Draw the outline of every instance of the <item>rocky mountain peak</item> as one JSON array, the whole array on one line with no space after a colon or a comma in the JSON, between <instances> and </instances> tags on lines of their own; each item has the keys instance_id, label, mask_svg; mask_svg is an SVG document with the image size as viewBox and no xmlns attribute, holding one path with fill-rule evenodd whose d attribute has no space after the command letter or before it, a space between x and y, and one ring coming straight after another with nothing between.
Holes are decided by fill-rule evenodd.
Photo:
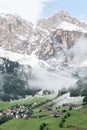
<instances>
[{"instance_id":1,"label":"rocky mountain peak","mask_svg":"<svg viewBox=\"0 0 87 130\"><path fill-rule=\"evenodd\" d=\"M81 27L85 29L86 27L87 29L87 24L78 20L78 19L71 17L70 14L62 10L59 10L61 11L57 11L59 12L54 15L46 19L42 19L38 21L37 25L40 27L44 28L45 29L51 30L52 29L56 29L61 23L62 22L67 22L77 25L79 27Z\"/></svg>"},{"instance_id":2,"label":"rocky mountain peak","mask_svg":"<svg viewBox=\"0 0 87 130\"><path fill-rule=\"evenodd\" d=\"M6 13L2 13L0 16L0 47L7 50L14 52L23 53L30 55L32 53L34 53L38 58L46 61L50 60L54 58L57 60L55 61L60 61L60 60L65 62L67 59L67 54L66 52L73 46L76 44L76 40L82 36L83 35L86 39L87 37L87 29L86 31L87 26L86 24L81 22L75 18L71 17L70 14L62 10L50 17L46 19L39 20L37 24L37 26L33 27L35 26L31 23L23 19L19 16L12 14ZM69 59L71 59L71 57L68 58ZM62 59L64 60L61 60Z\"/></svg>"}]
</instances>

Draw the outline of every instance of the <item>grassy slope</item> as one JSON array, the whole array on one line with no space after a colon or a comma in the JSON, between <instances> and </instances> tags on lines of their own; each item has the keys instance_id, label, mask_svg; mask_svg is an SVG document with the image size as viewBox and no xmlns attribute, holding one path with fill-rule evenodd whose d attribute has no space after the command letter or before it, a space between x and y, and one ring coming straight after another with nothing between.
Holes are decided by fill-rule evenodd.
<instances>
[{"instance_id":1,"label":"grassy slope","mask_svg":"<svg viewBox=\"0 0 87 130\"><path fill-rule=\"evenodd\" d=\"M58 128L58 124L60 120L56 118L44 118L40 119L32 119L28 120L22 119L14 119L2 125L1 124L1 128L0 126L1 130L39 130L41 124L44 123L44 122L49 124L48 127L52 129L50 130L61 130L61 128ZM65 127L64 130L67 130ZM68 130L70 130L69 128Z\"/></svg>"},{"instance_id":2,"label":"grassy slope","mask_svg":"<svg viewBox=\"0 0 87 130\"><path fill-rule=\"evenodd\" d=\"M40 118L36 119L28 119L30 120L22 119L14 119L9 121L5 123L0 126L0 130L38 130L40 129L40 125L43 123L47 123L49 125L46 127L49 127L49 130L78 130L76 129L81 130L87 130L87 113L87 108L85 108L78 110L74 110L70 111L71 115L71 116L67 118L65 123L64 124L64 128L60 128L58 127L60 122L61 122L61 120L64 116L63 114L62 116L58 118L50 117L45 117L38 119ZM5 108L6 108L17 103L21 104L26 103L34 102L38 102L46 100L45 98L35 98L37 97L34 98L30 100L24 100L12 103L0 102L0 109ZM41 107L39 108L37 108L33 111L35 111L35 115L39 115L40 113L37 112L39 111ZM73 125L77 127L72 128L67 128L67 125ZM45 113L44 114L50 113L48 112L44 113L45 112L41 112L41 114ZM86 128L86 129L78 129L80 128ZM43 129L46 130L47 130L47 128ZM79 128L75 128L78 127L79 127Z\"/></svg>"},{"instance_id":3,"label":"grassy slope","mask_svg":"<svg viewBox=\"0 0 87 130\"><path fill-rule=\"evenodd\" d=\"M14 119L0 126L1 130L39 130L41 124L43 123L47 123L48 125L47 127L51 128L49 129L52 130L77 130L77 128L68 128L65 126L69 125L73 125L80 128L86 128L85 130L87 130L87 111L86 113L87 109L87 108L83 108L85 109L75 110L71 111L71 116L67 118L65 123L64 124L64 128L59 128L58 125L61 120L61 119L64 115L62 117L56 118L50 117L46 117L39 119L40 118L36 119L27 119L29 120L23 119ZM79 129L82 130L84 129Z\"/></svg>"},{"instance_id":4,"label":"grassy slope","mask_svg":"<svg viewBox=\"0 0 87 130\"><path fill-rule=\"evenodd\" d=\"M83 108L79 110L75 110L71 112L71 117L70 115L69 119L66 120L65 126L68 125L72 125L77 126L81 128L86 128L87 130L87 108Z\"/></svg>"},{"instance_id":5,"label":"grassy slope","mask_svg":"<svg viewBox=\"0 0 87 130\"><path fill-rule=\"evenodd\" d=\"M30 99L23 100L25 99L21 100L20 100L12 102L6 102L0 101L0 109L5 109L13 105L18 104L31 103L37 103L41 101L45 101L46 99L47 98L39 97L33 97Z\"/></svg>"}]
</instances>

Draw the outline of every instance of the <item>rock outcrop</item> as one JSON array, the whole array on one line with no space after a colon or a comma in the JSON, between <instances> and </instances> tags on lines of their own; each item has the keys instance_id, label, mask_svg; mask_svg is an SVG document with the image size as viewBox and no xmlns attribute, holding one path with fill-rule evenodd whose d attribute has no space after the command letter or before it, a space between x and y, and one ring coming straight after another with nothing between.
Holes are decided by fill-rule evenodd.
<instances>
[{"instance_id":1,"label":"rock outcrop","mask_svg":"<svg viewBox=\"0 0 87 130\"><path fill-rule=\"evenodd\" d=\"M29 55L32 53L34 53L39 59L46 60L46 61L55 58L57 62L58 61L62 58L64 62L69 62L72 60L73 56L74 55L67 55L67 51L73 47L76 43L76 41L81 37L85 37L83 38L87 39L87 24L86 24L83 22L81 22L75 18L72 18L68 13L63 11L59 11L58 13L51 17L47 19L45 19L39 20L36 27L31 23L25 20L18 16L10 14L1 14L0 17L0 47L4 49L9 50L13 52L24 53Z\"/></svg>"},{"instance_id":2,"label":"rock outcrop","mask_svg":"<svg viewBox=\"0 0 87 130\"><path fill-rule=\"evenodd\" d=\"M60 23L64 21L67 22L77 25L79 27L83 27L81 28L87 29L87 24L83 22L81 22L77 19L70 16L70 14L62 10L59 10L61 11L57 11L59 12L54 15L46 19L42 19L38 21L37 26L39 26L40 27L48 30L55 29L60 25Z\"/></svg>"}]
</instances>

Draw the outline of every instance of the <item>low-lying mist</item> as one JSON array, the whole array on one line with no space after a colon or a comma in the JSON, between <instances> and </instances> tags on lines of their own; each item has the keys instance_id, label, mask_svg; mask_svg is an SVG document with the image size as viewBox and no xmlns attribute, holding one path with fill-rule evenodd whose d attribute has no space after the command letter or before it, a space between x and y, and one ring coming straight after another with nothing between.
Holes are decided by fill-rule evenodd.
<instances>
[{"instance_id":1,"label":"low-lying mist","mask_svg":"<svg viewBox=\"0 0 87 130\"><path fill-rule=\"evenodd\" d=\"M26 65L25 64L22 70L22 71L19 76L22 77L20 78L26 80L27 83L29 87L36 88L34 89L38 88L51 90L55 90L56 91L62 88L67 88L69 87L76 82L76 78L75 80L71 74L71 70L66 69L68 68L59 71L55 69L53 70L49 69L48 71L48 66L45 66L45 63L43 68L40 64L39 62L37 65L29 67Z\"/></svg>"},{"instance_id":2,"label":"low-lying mist","mask_svg":"<svg viewBox=\"0 0 87 130\"><path fill-rule=\"evenodd\" d=\"M80 64L86 60L87 60L87 39L83 38L81 38L77 40L74 46L70 49L68 53L70 54L68 55L73 55L72 64L80 65Z\"/></svg>"},{"instance_id":3,"label":"low-lying mist","mask_svg":"<svg viewBox=\"0 0 87 130\"><path fill-rule=\"evenodd\" d=\"M87 40L83 38L81 38L77 40L75 44L68 52L68 54L73 55L73 58L70 65L74 66L68 69L68 67L65 67L64 70L60 71L62 70L56 71L47 71L46 69L39 67L41 66L33 67L32 70L34 76L35 74L36 79L34 80L31 79L30 81L30 85L35 87L39 87L43 89L58 90L65 87L65 88L69 88L70 86L74 86L74 85L77 81L77 79L76 78L72 76L73 71L78 69L82 63L86 60L87 60ZM81 70L82 72L82 69ZM79 71L80 73L80 70Z\"/></svg>"},{"instance_id":4,"label":"low-lying mist","mask_svg":"<svg viewBox=\"0 0 87 130\"><path fill-rule=\"evenodd\" d=\"M36 79L32 80L31 78L30 82L31 86L39 87L43 89L58 90L65 87L68 88L69 87L76 82L76 80L68 76L68 74L65 75L67 76L62 76L64 75L60 72L54 72L56 71L52 72L48 72L48 71L41 68L35 68L37 69L33 68L32 71L33 69L33 74L35 75Z\"/></svg>"},{"instance_id":5,"label":"low-lying mist","mask_svg":"<svg viewBox=\"0 0 87 130\"><path fill-rule=\"evenodd\" d=\"M22 67L20 67L16 70L18 70L18 74L19 78L25 80L27 84L27 87L36 88L34 89L38 88L52 90L58 91L60 89L65 88L69 88L70 86L74 86L78 79L72 75L73 71L78 69L83 62L87 60L87 43L86 39L82 38L78 39L74 46L69 50L67 52L67 56L73 56L71 63L66 66L65 65L62 69L56 70L56 68L53 68L52 70L49 68L53 66L47 65L47 64L44 60L43 64L42 61L38 59L35 55L28 56L22 56L21 54L21 58L19 61L19 54L16 54L17 56L13 61L14 63L14 60L19 63ZM11 53L5 52L8 53L9 60L11 60L11 58L12 57L13 58L15 54ZM81 69L81 73L80 72L80 68L78 73L83 74L82 71L85 69ZM43 65L43 66L41 65L42 63ZM61 69L61 64L60 67ZM85 75L86 77L86 72ZM10 58L10 54L11 56ZM2 75L1 73L0 75ZM18 57L18 60L17 58Z\"/></svg>"}]
</instances>

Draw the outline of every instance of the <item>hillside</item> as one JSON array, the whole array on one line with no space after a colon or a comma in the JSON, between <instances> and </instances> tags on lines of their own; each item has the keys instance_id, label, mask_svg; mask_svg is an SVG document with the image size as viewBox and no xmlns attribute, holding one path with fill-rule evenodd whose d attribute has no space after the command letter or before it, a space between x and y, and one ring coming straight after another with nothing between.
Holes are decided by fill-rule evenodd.
<instances>
[{"instance_id":1,"label":"hillside","mask_svg":"<svg viewBox=\"0 0 87 130\"><path fill-rule=\"evenodd\" d=\"M8 121L5 123L1 125L0 124L0 129L3 130L19 130L17 129L26 130L30 129L37 130L42 130L41 127L44 123L45 125L44 130L62 130L60 129L69 130L87 130L87 113L87 109L86 107L80 108L78 107L77 109L78 103L77 106L72 104L74 106L72 110L69 110L69 104L66 104L66 106L62 106L62 105L59 106L54 108L52 105L52 103L54 99L54 97L50 99L50 97L41 97L43 98L37 97L35 97L27 100L25 100L18 101L11 103L7 103L3 102L3 106L6 109L14 106L18 104L22 109L22 105L26 104L27 105L31 103L35 104L36 106L39 102L39 106L37 107L34 106L32 110L34 111L32 118L26 119L21 118L19 117L18 119L14 118L12 120ZM63 119L64 120L65 120L63 124L63 128L59 125ZM59 116L54 116L54 113L61 113L61 115ZM50 110L47 109L48 105L49 107L51 104ZM46 110L44 111L40 111L43 110L45 108ZM41 106L40 103L43 102L43 103ZM0 106L0 110L2 107L2 106ZM69 114L71 115L67 116L69 112ZM1 101L0 104L2 104ZM48 100L49 99L51 100Z\"/></svg>"}]
</instances>

